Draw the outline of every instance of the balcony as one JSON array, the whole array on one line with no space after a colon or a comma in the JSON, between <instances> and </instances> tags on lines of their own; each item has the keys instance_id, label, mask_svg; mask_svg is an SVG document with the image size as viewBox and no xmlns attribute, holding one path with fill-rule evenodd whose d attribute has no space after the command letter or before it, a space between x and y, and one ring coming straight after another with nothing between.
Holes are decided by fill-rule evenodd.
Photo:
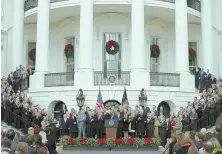
<instances>
[{"instance_id":1,"label":"balcony","mask_svg":"<svg viewBox=\"0 0 222 154\"><path fill-rule=\"evenodd\" d=\"M94 74L94 85L96 86L101 85L99 86L110 85L128 85L129 87L130 83L130 72L123 71L121 72L107 72L107 74L103 74L105 73L102 71L95 71Z\"/></svg>"},{"instance_id":2,"label":"balcony","mask_svg":"<svg viewBox=\"0 0 222 154\"><path fill-rule=\"evenodd\" d=\"M38 6L38 0L26 0L24 3L24 10L25 12L29 10ZM64 1L69 1L67 0L50 0L50 3L52 3Z\"/></svg>"},{"instance_id":3,"label":"balcony","mask_svg":"<svg viewBox=\"0 0 222 154\"><path fill-rule=\"evenodd\" d=\"M150 72L150 86L155 86L170 87L180 87L180 75L176 73L164 73L154 72Z\"/></svg>"},{"instance_id":4,"label":"balcony","mask_svg":"<svg viewBox=\"0 0 222 154\"><path fill-rule=\"evenodd\" d=\"M68 86L73 86L74 84L74 72L63 72L61 73L51 73L45 74L45 87L53 87Z\"/></svg>"},{"instance_id":5,"label":"balcony","mask_svg":"<svg viewBox=\"0 0 222 154\"><path fill-rule=\"evenodd\" d=\"M200 0L187 0L187 5L188 7L200 12L201 10L201 5Z\"/></svg>"},{"instance_id":6,"label":"balcony","mask_svg":"<svg viewBox=\"0 0 222 154\"><path fill-rule=\"evenodd\" d=\"M24 10L25 12L33 8L37 7L38 3L38 0L26 0L24 3ZM198 11L200 11L201 7L201 4L199 0L187 0L187 6L194 9ZM50 3L60 2L65 1L69 1L67 0L50 0ZM156 0L159 1L167 2L171 3L175 3L175 0Z\"/></svg>"}]
</instances>

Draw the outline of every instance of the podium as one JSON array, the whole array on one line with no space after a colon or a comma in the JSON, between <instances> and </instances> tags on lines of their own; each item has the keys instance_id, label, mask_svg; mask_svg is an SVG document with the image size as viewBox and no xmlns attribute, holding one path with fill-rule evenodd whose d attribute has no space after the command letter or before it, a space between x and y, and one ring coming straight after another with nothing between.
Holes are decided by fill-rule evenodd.
<instances>
[{"instance_id":1,"label":"podium","mask_svg":"<svg viewBox=\"0 0 222 154\"><path fill-rule=\"evenodd\" d=\"M109 138L114 138L115 140L116 137L118 125L118 120L110 119L109 120L105 120L106 135L107 140Z\"/></svg>"}]
</instances>

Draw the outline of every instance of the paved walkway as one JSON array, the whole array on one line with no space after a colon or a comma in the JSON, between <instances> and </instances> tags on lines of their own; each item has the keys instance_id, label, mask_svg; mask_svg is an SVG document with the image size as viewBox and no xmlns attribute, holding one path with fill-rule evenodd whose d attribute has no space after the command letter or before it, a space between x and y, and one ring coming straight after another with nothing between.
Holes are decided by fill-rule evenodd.
<instances>
[{"instance_id":1,"label":"paved walkway","mask_svg":"<svg viewBox=\"0 0 222 154\"><path fill-rule=\"evenodd\" d=\"M59 154L115 154L113 153L118 154L136 154L134 153L139 154L161 154L164 152L154 151L58 151Z\"/></svg>"}]
</instances>

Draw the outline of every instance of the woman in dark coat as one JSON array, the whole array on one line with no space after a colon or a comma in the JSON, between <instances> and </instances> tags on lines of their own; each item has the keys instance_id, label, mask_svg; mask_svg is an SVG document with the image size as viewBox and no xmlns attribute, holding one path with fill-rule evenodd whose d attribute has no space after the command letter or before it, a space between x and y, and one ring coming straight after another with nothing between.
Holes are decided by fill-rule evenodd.
<instances>
[{"instance_id":1,"label":"woman in dark coat","mask_svg":"<svg viewBox=\"0 0 222 154\"><path fill-rule=\"evenodd\" d=\"M136 121L135 112L132 112L130 118L130 124L129 128L130 134L131 137L135 137L136 127Z\"/></svg>"},{"instance_id":2,"label":"woman in dark coat","mask_svg":"<svg viewBox=\"0 0 222 154\"><path fill-rule=\"evenodd\" d=\"M41 124L42 120L43 120L40 112L37 112L34 118L34 121L33 121L35 125L41 127Z\"/></svg>"},{"instance_id":3,"label":"woman in dark coat","mask_svg":"<svg viewBox=\"0 0 222 154\"><path fill-rule=\"evenodd\" d=\"M124 133L124 138L127 139L128 138L129 126L129 117L127 109L124 109L123 118L123 129L122 129Z\"/></svg>"},{"instance_id":4,"label":"woman in dark coat","mask_svg":"<svg viewBox=\"0 0 222 154\"><path fill-rule=\"evenodd\" d=\"M76 138L78 136L78 132L77 119L74 113L72 113L71 117L68 121L68 125L69 133L71 137Z\"/></svg>"},{"instance_id":5,"label":"woman in dark coat","mask_svg":"<svg viewBox=\"0 0 222 154\"><path fill-rule=\"evenodd\" d=\"M140 111L136 117L137 122L136 127L136 132L138 137L144 137L145 127L145 123L144 122L145 120L143 115L142 117L143 113L141 109Z\"/></svg>"},{"instance_id":6,"label":"woman in dark coat","mask_svg":"<svg viewBox=\"0 0 222 154\"><path fill-rule=\"evenodd\" d=\"M166 143L167 128L167 124L164 118L163 121L160 121L159 131L159 135L161 139L161 145L164 147Z\"/></svg>"},{"instance_id":7,"label":"woman in dark coat","mask_svg":"<svg viewBox=\"0 0 222 154\"><path fill-rule=\"evenodd\" d=\"M103 137L104 127L104 117L101 111L99 111L95 119L96 123L97 123L96 128L97 139L98 138L102 138Z\"/></svg>"},{"instance_id":8,"label":"woman in dark coat","mask_svg":"<svg viewBox=\"0 0 222 154\"><path fill-rule=\"evenodd\" d=\"M49 153L50 154L58 154L56 150L56 144L54 139L53 141L53 134L51 134L52 129L51 128L47 128L45 131L45 132L47 136L46 136L48 141L47 141L46 145L48 149Z\"/></svg>"},{"instance_id":9,"label":"woman in dark coat","mask_svg":"<svg viewBox=\"0 0 222 154\"><path fill-rule=\"evenodd\" d=\"M199 75L201 70L197 65L195 69L194 67L193 73L195 77L195 88L198 89L199 87Z\"/></svg>"},{"instance_id":10,"label":"woman in dark coat","mask_svg":"<svg viewBox=\"0 0 222 154\"><path fill-rule=\"evenodd\" d=\"M85 120L86 124L86 137L89 138L90 138L90 131L91 123L90 122L91 120L88 112L87 111L85 112L86 116L86 122Z\"/></svg>"},{"instance_id":11,"label":"woman in dark coat","mask_svg":"<svg viewBox=\"0 0 222 154\"><path fill-rule=\"evenodd\" d=\"M6 112L7 116L7 121L8 125L11 125L13 120L13 113L12 115L13 111L13 107L14 101L12 97L13 96L9 96L9 98L6 102L6 108L8 112Z\"/></svg>"},{"instance_id":12,"label":"woman in dark coat","mask_svg":"<svg viewBox=\"0 0 222 154\"><path fill-rule=\"evenodd\" d=\"M146 121L147 128L146 126L147 129L146 130L146 136L149 137L154 137L154 124L155 120L152 114L153 113L148 113L148 117Z\"/></svg>"},{"instance_id":13,"label":"woman in dark coat","mask_svg":"<svg viewBox=\"0 0 222 154\"><path fill-rule=\"evenodd\" d=\"M13 112L15 115L13 115L14 119L14 127L18 129L22 128L20 126L20 120L21 118L17 116L14 116L16 115L20 115L20 105L19 98L16 98L15 103L13 105Z\"/></svg>"}]
</instances>

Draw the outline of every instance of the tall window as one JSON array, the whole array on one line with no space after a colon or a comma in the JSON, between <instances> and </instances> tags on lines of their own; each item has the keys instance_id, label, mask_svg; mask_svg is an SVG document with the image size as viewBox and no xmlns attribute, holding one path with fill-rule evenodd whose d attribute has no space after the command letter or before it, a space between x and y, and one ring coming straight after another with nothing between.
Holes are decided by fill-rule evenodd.
<instances>
[{"instance_id":1,"label":"tall window","mask_svg":"<svg viewBox=\"0 0 222 154\"><path fill-rule=\"evenodd\" d=\"M195 67L197 66L197 42L189 42L188 44L188 48L191 48L196 51L196 58L194 59L189 59L189 67L191 70Z\"/></svg>"},{"instance_id":2,"label":"tall window","mask_svg":"<svg viewBox=\"0 0 222 154\"><path fill-rule=\"evenodd\" d=\"M70 38L66 38L66 44L71 44L73 47L74 52L73 56L68 57L68 59L66 56L66 71L69 72L74 72L74 62L75 56L74 58L75 54L75 49L74 51L75 47L75 38L73 37L68 37Z\"/></svg>"},{"instance_id":3,"label":"tall window","mask_svg":"<svg viewBox=\"0 0 222 154\"><path fill-rule=\"evenodd\" d=\"M119 33L104 33L104 41L103 45L104 51L103 62L104 60L104 75L106 78L107 71L113 71L117 72L117 70L120 74L121 70L121 34ZM120 47L119 52L118 52L114 55L108 54L106 51L106 43L111 40L115 40L114 41L118 42L118 43Z\"/></svg>"},{"instance_id":4,"label":"tall window","mask_svg":"<svg viewBox=\"0 0 222 154\"><path fill-rule=\"evenodd\" d=\"M151 56L150 61L150 71L153 72L158 72L159 70L159 57L157 58L152 58ZM159 38L151 37L151 45L156 44L154 45L159 45ZM150 54L147 55L150 56Z\"/></svg>"}]
</instances>

